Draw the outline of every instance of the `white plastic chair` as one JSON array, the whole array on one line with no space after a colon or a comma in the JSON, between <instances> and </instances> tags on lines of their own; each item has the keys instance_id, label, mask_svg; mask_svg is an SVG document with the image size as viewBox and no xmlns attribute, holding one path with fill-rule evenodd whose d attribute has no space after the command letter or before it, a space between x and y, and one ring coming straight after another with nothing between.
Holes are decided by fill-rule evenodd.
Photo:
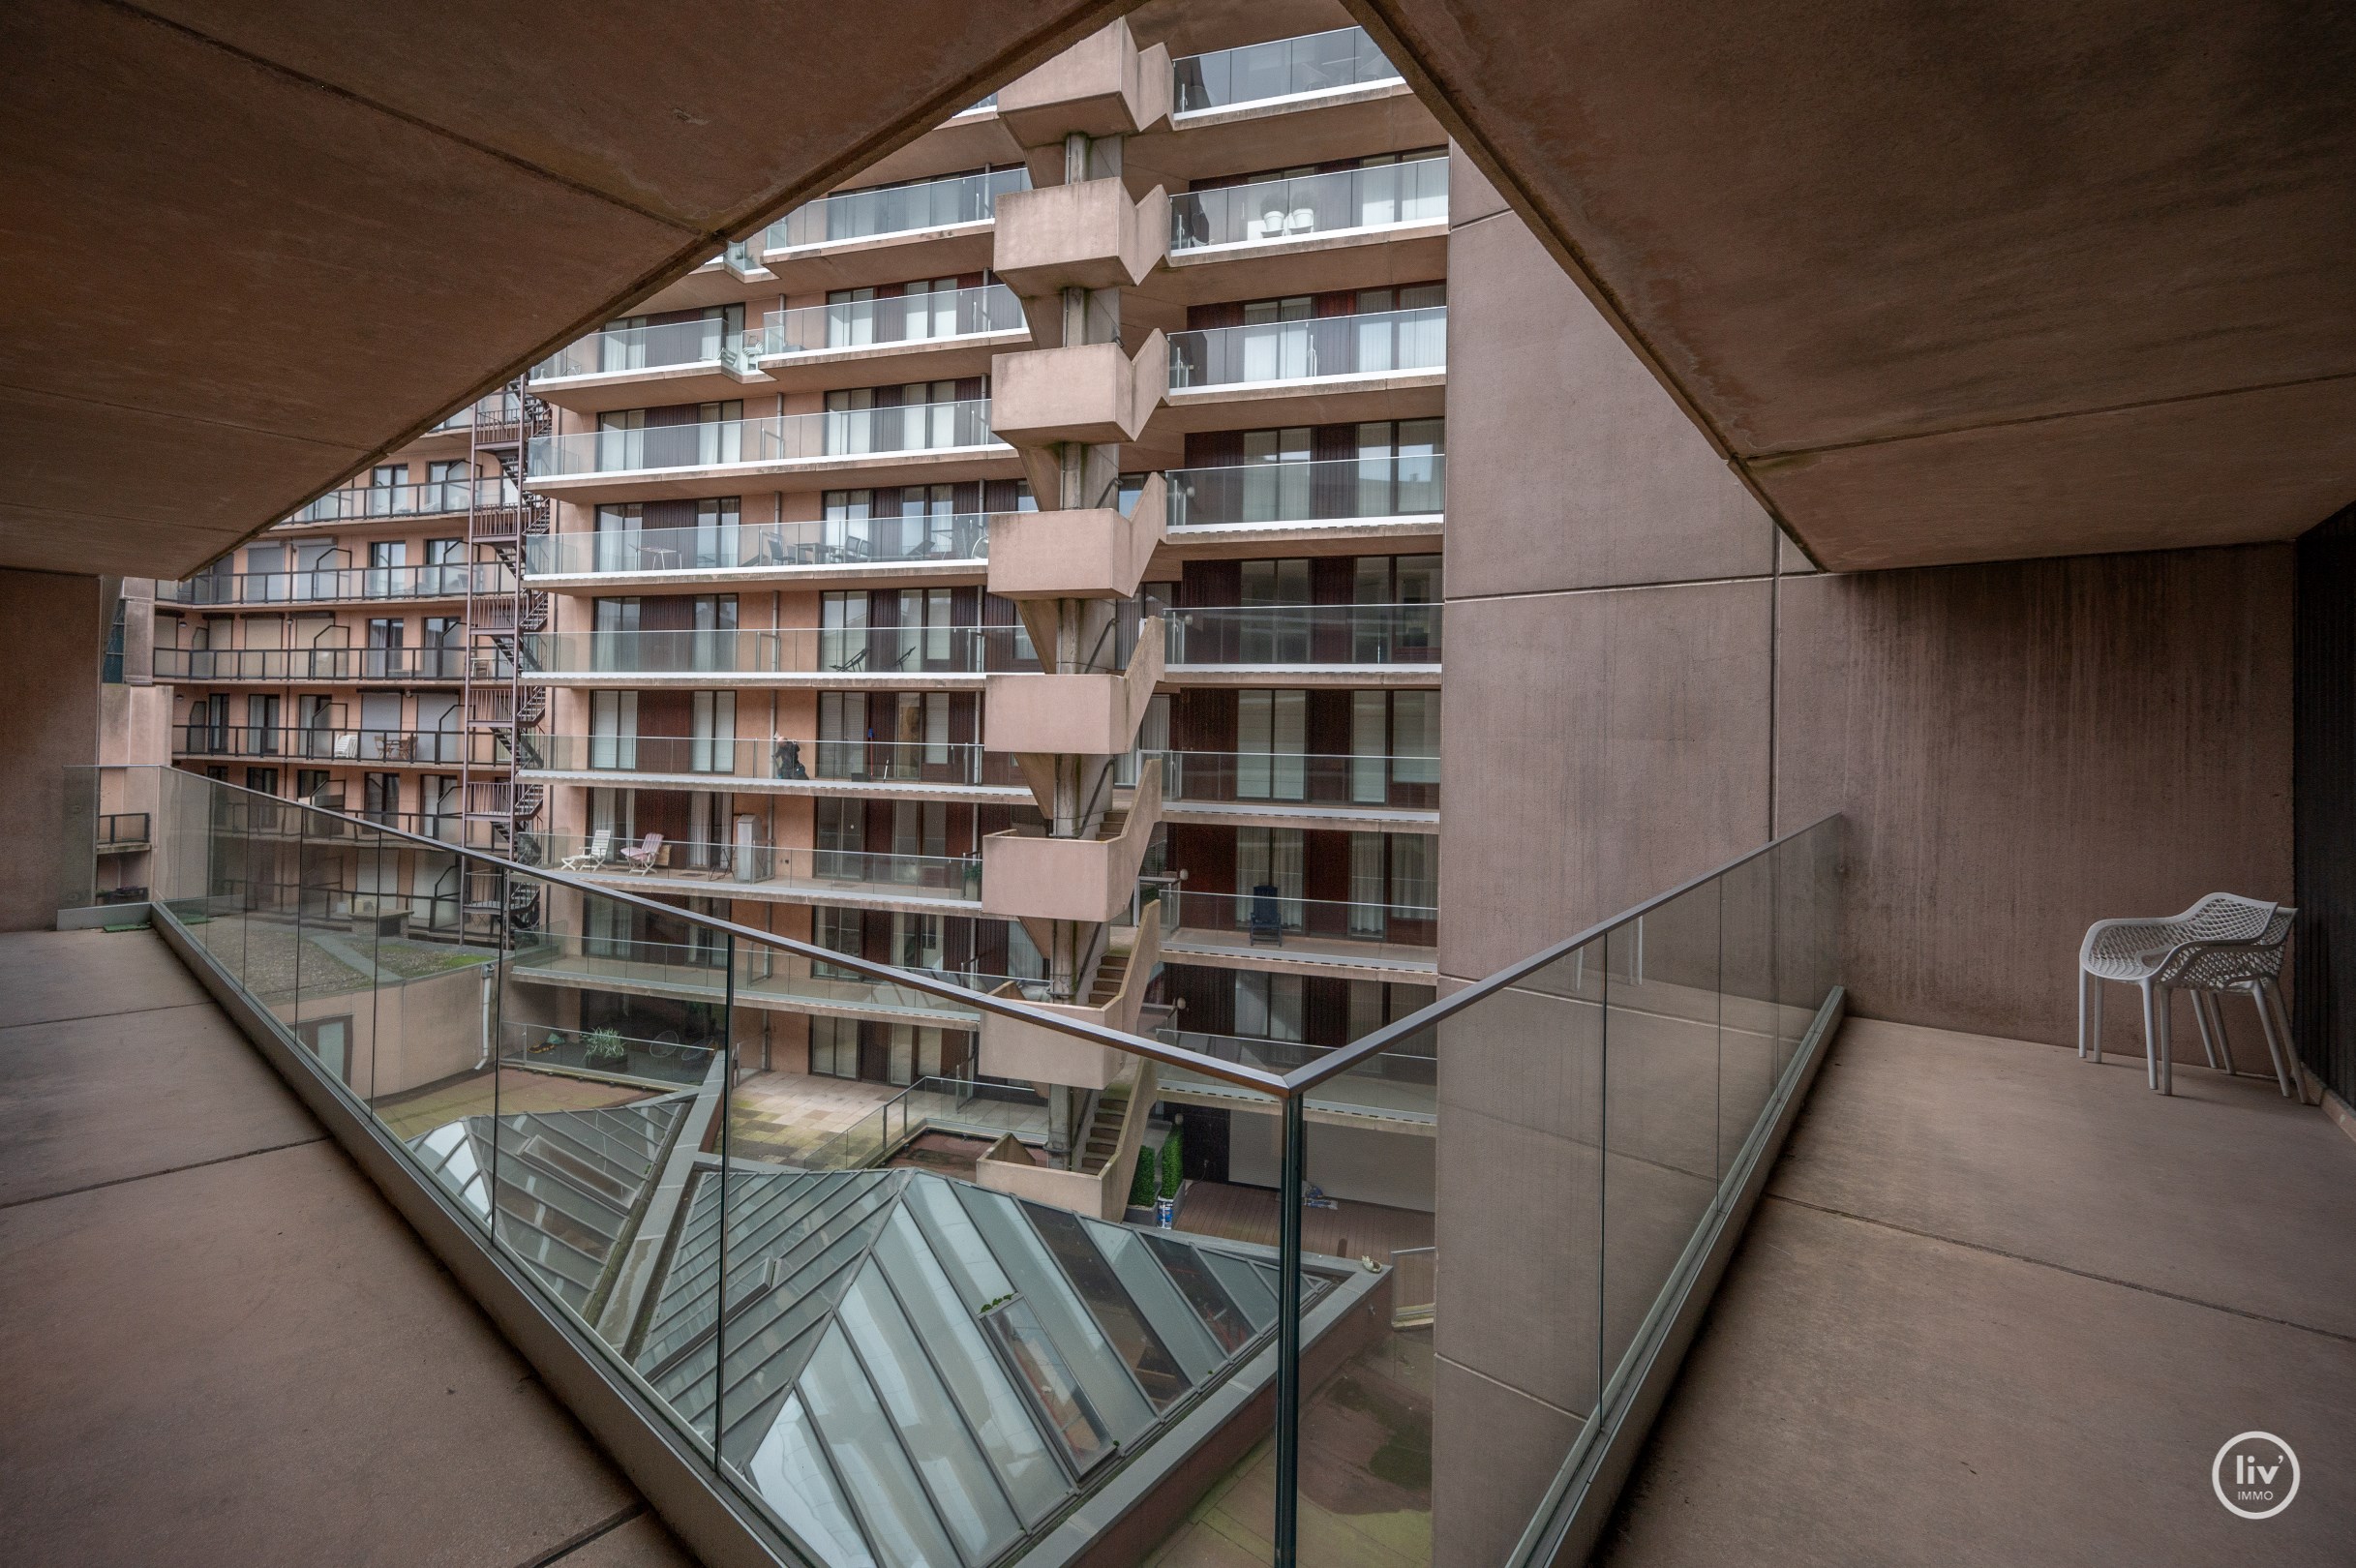
<instances>
[{"instance_id":1,"label":"white plastic chair","mask_svg":"<svg viewBox=\"0 0 2356 1568\"><path fill-rule=\"evenodd\" d=\"M2261 934L2248 941L2191 942L2174 950L2154 981L2167 993L2179 988L2190 990L2205 1048L2215 1057L2221 1053L2227 1072L2236 1070L2219 999L2222 993L2237 990L2249 995L2256 1009L2279 1088L2286 1098L2304 1095L2294 1087L2296 1072L2289 1019L2279 989L2279 977L2296 909L2277 906ZM2161 1079L2163 1090L2169 1082L2168 1063L2163 1041Z\"/></svg>"},{"instance_id":2,"label":"white plastic chair","mask_svg":"<svg viewBox=\"0 0 2356 1568\"><path fill-rule=\"evenodd\" d=\"M594 869L610 859L614 835L612 829L598 829L592 835L588 850L584 853L565 857L559 862L559 869L566 871L582 871Z\"/></svg>"},{"instance_id":3,"label":"white plastic chair","mask_svg":"<svg viewBox=\"0 0 2356 1568\"><path fill-rule=\"evenodd\" d=\"M2192 945L2231 944L2246 947L2266 935L2277 920L2279 905L2226 893L2212 893L2174 918L2105 920L2089 926L2080 954L2079 1056L2101 1061L2102 981L2137 984L2142 994L2148 1086L2162 1093L2172 1093L2170 1037L2172 990L2191 984L2189 953L2180 964L2179 951ZM2221 1067L2206 1010L2198 1015L2210 1067Z\"/></svg>"}]
</instances>

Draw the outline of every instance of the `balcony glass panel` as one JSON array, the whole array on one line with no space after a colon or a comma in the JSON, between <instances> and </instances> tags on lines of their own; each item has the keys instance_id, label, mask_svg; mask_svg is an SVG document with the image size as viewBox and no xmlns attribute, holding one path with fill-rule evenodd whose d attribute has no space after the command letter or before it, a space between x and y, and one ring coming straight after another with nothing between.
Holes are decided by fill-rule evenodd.
<instances>
[{"instance_id":1,"label":"balcony glass panel","mask_svg":"<svg viewBox=\"0 0 2356 1568\"><path fill-rule=\"evenodd\" d=\"M1329 605L1171 608L1164 613L1170 630L1166 663L1172 666L1346 665L1436 664L1440 657L1441 606L1435 604L1373 605Z\"/></svg>"},{"instance_id":2,"label":"balcony glass panel","mask_svg":"<svg viewBox=\"0 0 2356 1568\"><path fill-rule=\"evenodd\" d=\"M747 335L747 350L755 359L894 345L949 341L963 337L1022 331L1026 324L1020 301L1005 284L991 284L975 287L909 293L894 297L841 301L768 313L760 332Z\"/></svg>"},{"instance_id":3,"label":"balcony glass panel","mask_svg":"<svg viewBox=\"0 0 2356 1568\"><path fill-rule=\"evenodd\" d=\"M1169 799L1208 802L1292 804L1427 810L1437 808L1437 755L1317 754L1279 751L1163 751L1144 754L1163 758L1164 795Z\"/></svg>"},{"instance_id":4,"label":"balcony glass panel","mask_svg":"<svg viewBox=\"0 0 2356 1568\"><path fill-rule=\"evenodd\" d=\"M179 582L158 582L154 588L159 601L195 605L257 604L507 595L514 591L512 572L503 564L448 562L386 567L322 566L275 572L211 573Z\"/></svg>"},{"instance_id":5,"label":"balcony glass panel","mask_svg":"<svg viewBox=\"0 0 2356 1568\"><path fill-rule=\"evenodd\" d=\"M1447 215L1447 159L1442 156L1174 195L1171 198L1171 249L1175 252L1213 246L1278 242L1323 234L1444 222Z\"/></svg>"},{"instance_id":6,"label":"balcony glass panel","mask_svg":"<svg viewBox=\"0 0 2356 1568\"><path fill-rule=\"evenodd\" d=\"M1327 93L1357 85L1400 79L1400 74L1363 29L1354 27L1183 57L1172 62L1175 110L1182 113L1300 95Z\"/></svg>"},{"instance_id":7,"label":"balcony glass panel","mask_svg":"<svg viewBox=\"0 0 2356 1568\"><path fill-rule=\"evenodd\" d=\"M1005 447L990 434L987 398L878 408L831 410L805 414L638 429L612 429L531 438L529 468L536 477L767 464L837 457L956 448Z\"/></svg>"},{"instance_id":8,"label":"balcony glass panel","mask_svg":"<svg viewBox=\"0 0 2356 1568\"><path fill-rule=\"evenodd\" d=\"M1171 389L1314 379L1443 369L1446 363L1446 307L1307 318L1176 333L1169 338L1168 384Z\"/></svg>"},{"instance_id":9,"label":"balcony glass panel","mask_svg":"<svg viewBox=\"0 0 2356 1568\"><path fill-rule=\"evenodd\" d=\"M350 522L394 517L449 515L489 508L515 507L519 502L518 489L512 478L464 478L394 486L349 487L326 493L288 516L287 522L296 524Z\"/></svg>"},{"instance_id":10,"label":"balcony glass panel","mask_svg":"<svg viewBox=\"0 0 2356 1568\"><path fill-rule=\"evenodd\" d=\"M1038 669L1038 661L1021 627L958 625L895 627L791 627L775 629L584 632L529 635L523 640L527 672L553 674L828 674L857 676L952 675Z\"/></svg>"},{"instance_id":11,"label":"balcony glass panel","mask_svg":"<svg viewBox=\"0 0 2356 1568\"><path fill-rule=\"evenodd\" d=\"M586 336L535 365L530 376L536 381L601 374L613 374L700 364L744 368L744 345L740 334L730 333L724 320L716 317L609 329Z\"/></svg>"},{"instance_id":12,"label":"balcony glass panel","mask_svg":"<svg viewBox=\"0 0 2356 1568\"><path fill-rule=\"evenodd\" d=\"M1445 455L1432 454L1250 464L1167 470L1168 526L1173 528L1350 520L1440 514L1443 509Z\"/></svg>"},{"instance_id":13,"label":"balcony glass panel","mask_svg":"<svg viewBox=\"0 0 2356 1568\"><path fill-rule=\"evenodd\" d=\"M535 535L526 541L528 573L533 576L730 569L762 570L928 561L982 561L987 558L988 534L993 519L1013 513L909 514L899 516Z\"/></svg>"},{"instance_id":14,"label":"balcony glass panel","mask_svg":"<svg viewBox=\"0 0 2356 1568\"><path fill-rule=\"evenodd\" d=\"M841 193L804 204L771 225L759 244L765 250L788 249L982 222L992 218L997 196L1030 188L1028 168L1018 167L871 190Z\"/></svg>"}]
</instances>

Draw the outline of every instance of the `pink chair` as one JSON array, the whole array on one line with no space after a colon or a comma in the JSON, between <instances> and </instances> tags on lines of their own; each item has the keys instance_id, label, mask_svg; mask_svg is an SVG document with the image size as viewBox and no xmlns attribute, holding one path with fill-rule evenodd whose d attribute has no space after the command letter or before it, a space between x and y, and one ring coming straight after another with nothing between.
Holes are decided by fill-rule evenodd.
<instances>
[{"instance_id":1,"label":"pink chair","mask_svg":"<svg viewBox=\"0 0 2356 1568\"><path fill-rule=\"evenodd\" d=\"M648 832L639 848L622 850L623 858L629 868L641 874L650 873L654 869L662 849L663 835L658 832Z\"/></svg>"}]
</instances>

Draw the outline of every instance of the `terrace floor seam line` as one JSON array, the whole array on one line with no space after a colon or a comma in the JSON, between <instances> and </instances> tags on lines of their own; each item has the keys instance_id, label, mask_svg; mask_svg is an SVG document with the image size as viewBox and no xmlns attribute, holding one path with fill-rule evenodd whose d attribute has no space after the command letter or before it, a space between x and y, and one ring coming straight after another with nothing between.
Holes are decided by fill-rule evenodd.
<instances>
[{"instance_id":1,"label":"terrace floor seam line","mask_svg":"<svg viewBox=\"0 0 2356 1568\"><path fill-rule=\"evenodd\" d=\"M649 1506L643 1500L626 1506L556 1546L518 1564L516 1568L547 1568L649 1512Z\"/></svg>"},{"instance_id":2,"label":"terrace floor seam line","mask_svg":"<svg viewBox=\"0 0 2356 1568\"><path fill-rule=\"evenodd\" d=\"M328 1141L328 1135L322 1132L315 1136L240 1152L157 1170L120 1177L47 1193L43 1193L0 1202L0 1213L15 1208L239 1161L257 1156Z\"/></svg>"},{"instance_id":3,"label":"terrace floor seam line","mask_svg":"<svg viewBox=\"0 0 2356 1568\"><path fill-rule=\"evenodd\" d=\"M2356 1336L2209 1300L1984 1244L1977 1243L1769 1191L1763 1196L1767 1200L1915 1237L2156 1296L2190 1306L2303 1332L2349 1344L2356 1344Z\"/></svg>"},{"instance_id":4,"label":"terrace floor seam line","mask_svg":"<svg viewBox=\"0 0 2356 1568\"><path fill-rule=\"evenodd\" d=\"M215 1006L208 998L187 1002L148 1007L137 1007L106 1011L83 1013L0 1025L0 1035L18 1029L55 1026L93 1019L127 1016L135 1013L181 1010L194 1008L211 1009Z\"/></svg>"}]
</instances>

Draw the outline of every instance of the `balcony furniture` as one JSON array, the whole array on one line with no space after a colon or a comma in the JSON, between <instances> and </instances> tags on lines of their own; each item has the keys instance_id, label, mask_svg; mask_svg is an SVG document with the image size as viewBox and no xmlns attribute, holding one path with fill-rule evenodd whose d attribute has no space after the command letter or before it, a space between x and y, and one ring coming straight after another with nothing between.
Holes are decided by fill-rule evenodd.
<instances>
[{"instance_id":1,"label":"balcony furniture","mask_svg":"<svg viewBox=\"0 0 2356 1568\"><path fill-rule=\"evenodd\" d=\"M2279 990L2279 977L2296 909L2276 906L2263 932L2249 941L2191 942L2175 950L2155 983L2190 991L2205 1045L2229 1073L2235 1069L2219 997L2235 990L2250 996L2257 1011L2279 1090L2287 1098L2298 1095L2288 1015ZM2163 1091L2169 1085L2164 1038L2161 1079Z\"/></svg>"},{"instance_id":2,"label":"balcony furniture","mask_svg":"<svg viewBox=\"0 0 2356 1568\"><path fill-rule=\"evenodd\" d=\"M782 780L806 780L809 776L800 759L799 741L784 739L776 743L772 751L772 777Z\"/></svg>"},{"instance_id":3,"label":"balcony furniture","mask_svg":"<svg viewBox=\"0 0 2356 1568\"><path fill-rule=\"evenodd\" d=\"M2228 893L2212 893L2174 918L2103 920L2090 926L2081 948L2079 1055L2100 1062L2101 984L2105 981L2134 983L2142 993L2148 1086L2164 1093L2173 1093L2169 1083L2171 1002L2173 989L2193 985L2200 953L2182 950L2224 943L2242 949L2258 942L2276 926L2280 906ZM2211 1068L2222 1068L2207 1015L2200 1015L2201 1033ZM2213 967L2222 974L2232 967L2220 959Z\"/></svg>"},{"instance_id":4,"label":"balcony furniture","mask_svg":"<svg viewBox=\"0 0 2356 1568\"><path fill-rule=\"evenodd\" d=\"M1249 918L1249 940L1252 945L1269 944L1282 947L1283 941L1283 922L1280 890L1275 885L1261 884L1253 888Z\"/></svg>"},{"instance_id":5,"label":"balcony furniture","mask_svg":"<svg viewBox=\"0 0 2356 1568\"><path fill-rule=\"evenodd\" d=\"M585 853L565 857L560 860L559 869L565 871L579 871L593 870L611 859L614 835L610 829L599 829L592 834L589 848Z\"/></svg>"},{"instance_id":6,"label":"balcony furniture","mask_svg":"<svg viewBox=\"0 0 2356 1568\"><path fill-rule=\"evenodd\" d=\"M637 849L623 849L622 855L628 868L642 875L650 873L655 869L663 850L663 834L649 831Z\"/></svg>"}]
</instances>

